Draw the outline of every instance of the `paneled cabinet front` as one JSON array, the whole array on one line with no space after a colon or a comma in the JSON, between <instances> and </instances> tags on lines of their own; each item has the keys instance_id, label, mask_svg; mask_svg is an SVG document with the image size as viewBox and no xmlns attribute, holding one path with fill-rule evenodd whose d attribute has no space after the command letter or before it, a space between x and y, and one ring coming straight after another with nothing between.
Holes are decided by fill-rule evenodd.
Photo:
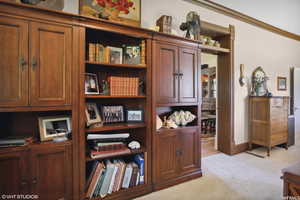
<instances>
[{"instance_id":1,"label":"paneled cabinet front","mask_svg":"<svg viewBox=\"0 0 300 200\"><path fill-rule=\"evenodd\" d=\"M0 153L0 193L1 195L6 194L6 195L23 194L29 194L30 192L30 178L28 174L28 165L26 164L27 160L27 153L24 149L20 151L10 152L4 153Z\"/></svg>"},{"instance_id":2,"label":"paneled cabinet front","mask_svg":"<svg viewBox=\"0 0 300 200\"><path fill-rule=\"evenodd\" d=\"M59 145L34 145L24 150L12 152L0 153L0 194L16 195L17 194L29 194L38 195L38 199L49 200L72 200L72 168L71 145L57 144Z\"/></svg>"},{"instance_id":3,"label":"paneled cabinet front","mask_svg":"<svg viewBox=\"0 0 300 200\"><path fill-rule=\"evenodd\" d=\"M58 106L71 104L71 82L72 48L72 26L45 24L7 17L0 16L0 47L4 50L0 52L0 107L36 106Z\"/></svg>"},{"instance_id":4,"label":"paneled cabinet front","mask_svg":"<svg viewBox=\"0 0 300 200\"><path fill-rule=\"evenodd\" d=\"M171 130L162 130L155 135L155 141L153 163L154 161L154 183L158 185L162 185L166 183L194 172L200 170L200 166L199 141L200 139L197 128L184 128L180 130L175 129Z\"/></svg>"},{"instance_id":5,"label":"paneled cabinet front","mask_svg":"<svg viewBox=\"0 0 300 200\"><path fill-rule=\"evenodd\" d=\"M188 103L197 103L198 101L198 58L198 50L193 48L179 47L168 43L158 42L154 42L154 55L153 59L155 75L154 80L155 78L156 102L158 104L165 104Z\"/></svg>"}]
</instances>

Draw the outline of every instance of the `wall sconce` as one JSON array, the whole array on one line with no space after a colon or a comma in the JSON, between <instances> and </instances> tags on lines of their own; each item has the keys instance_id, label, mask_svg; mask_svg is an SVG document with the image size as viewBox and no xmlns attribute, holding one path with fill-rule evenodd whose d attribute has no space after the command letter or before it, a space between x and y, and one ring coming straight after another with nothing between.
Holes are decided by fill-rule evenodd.
<instances>
[{"instance_id":1,"label":"wall sconce","mask_svg":"<svg viewBox=\"0 0 300 200\"><path fill-rule=\"evenodd\" d=\"M240 67L240 75L239 82L242 87L245 85L247 80L246 79L244 75L244 64L241 64Z\"/></svg>"}]
</instances>

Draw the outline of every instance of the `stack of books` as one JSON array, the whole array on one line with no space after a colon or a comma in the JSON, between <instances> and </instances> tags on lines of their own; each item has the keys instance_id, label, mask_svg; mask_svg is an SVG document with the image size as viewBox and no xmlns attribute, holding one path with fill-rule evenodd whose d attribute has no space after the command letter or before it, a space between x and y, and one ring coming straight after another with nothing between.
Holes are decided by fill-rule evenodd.
<instances>
[{"instance_id":1,"label":"stack of books","mask_svg":"<svg viewBox=\"0 0 300 200\"><path fill-rule=\"evenodd\" d=\"M88 50L89 48L88 53L89 51L88 58L90 62L108 63L109 61L109 55L110 50L106 47L105 47L99 43L89 43Z\"/></svg>"},{"instance_id":2,"label":"stack of books","mask_svg":"<svg viewBox=\"0 0 300 200\"><path fill-rule=\"evenodd\" d=\"M110 95L113 96L138 96L139 84L139 78L137 77L125 77L111 76L107 78L110 85Z\"/></svg>"},{"instance_id":3,"label":"stack of books","mask_svg":"<svg viewBox=\"0 0 300 200\"><path fill-rule=\"evenodd\" d=\"M91 158L94 159L103 158L116 155L122 155L131 153L130 149L127 146L127 141L129 137L129 133L121 133L119 134L88 134L87 138L89 146L90 151L89 153Z\"/></svg>"},{"instance_id":4,"label":"stack of books","mask_svg":"<svg viewBox=\"0 0 300 200\"><path fill-rule=\"evenodd\" d=\"M33 142L33 138L32 137L24 138L20 138L16 137L14 138L10 138L0 139L0 148L3 147L9 147L24 146L28 144Z\"/></svg>"},{"instance_id":5,"label":"stack of books","mask_svg":"<svg viewBox=\"0 0 300 200\"><path fill-rule=\"evenodd\" d=\"M91 171L87 177L87 187L86 198L90 199L95 197L99 197L103 198L108 195L118 191L122 189L130 188L144 183L144 159L142 155L139 154L134 156L134 161L126 163L123 159L106 160L103 162L98 161L94 161L91 166L89 171Z\"/></svg>"}]
</instances>

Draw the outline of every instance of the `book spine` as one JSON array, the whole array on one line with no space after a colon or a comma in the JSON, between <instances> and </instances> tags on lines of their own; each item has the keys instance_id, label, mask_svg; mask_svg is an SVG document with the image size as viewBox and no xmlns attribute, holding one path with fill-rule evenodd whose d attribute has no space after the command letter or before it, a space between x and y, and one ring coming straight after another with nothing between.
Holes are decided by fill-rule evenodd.
<instances>
[{"instance_id":1,"label":"book spine","mask_svg":"<svg viewBox=\"0 0 300 200\"><path fill-rule=\"evenodd\" d=\"M141 64L144 65L146 64L146 44L145 40L142 40L141 45L141 51L140 49L141 53L139 54L141 54L140 59L141 57Z\"/></svg>"},{"instance_id":2,"label":"book spine","mask_svg":"<svg viewBox=\"0 0 300 200\"><path fill-rule=\"evenodd\" d=\"M94 62L95 60L95 44L91 43L89 43L89 60L90 62Z\"/></svg>"}]
</instances>

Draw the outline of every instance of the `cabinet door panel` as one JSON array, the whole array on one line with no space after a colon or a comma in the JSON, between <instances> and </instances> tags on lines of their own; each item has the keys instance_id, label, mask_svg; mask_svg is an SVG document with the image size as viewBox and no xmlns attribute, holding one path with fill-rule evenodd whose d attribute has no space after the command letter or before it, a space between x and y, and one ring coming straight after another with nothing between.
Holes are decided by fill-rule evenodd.
<instances>
[{"instance_id":1,"label":"cabinet door panel","mask_svg":"<svg viewBox=\"0 0 300 200\"><path fill-rule=\"evenodd\" d=\"M155 153L153 161L154 161L155 165L155 182L158 182L162 180L167 180L171 178L176 177L178 170L178 159L176 155L176 144L177 146L176 140L177 140L175 132L165 132L161 134L156 136L155 137Z\"/></svg>"},{"instance_id":2,"label":"cabinet door panel","mask_svg":"<svg viewBox=\"0 0 300 200\"><path fill-rule=\"evenodd\" d=\"M159 104L175 103L178 102L178 77L175 75L178 71L178 48L175 46L164 44L158 43L155 47L155 55L154 59L155 67L155 77L156 81L155 82L156 98L157 98L156 102Z\"/></svg>"},{"instance_id":3,"label":"cabinet door panel","mask_svg":"<svg viewBox=\"0 0 300 200\"><path fill-rule=\"evenodd\" d=\"M27 177L26 173L28 174L26 167L27 167L26 163L25 162L26 152L20 151L21 152L16 152L6 153L0 154L0 194L28 194L29 192L29 177Z\"/></svg>"},{"instance_id":4,"label":"cabinet door panel","mask_svg":"<svg viewBox=\"0 0 300 200\"><path fill-rule=\"evenodd\" d=\"M178 133L178 141L181 151L181 156L180 163L181 173L187 173L194 170L199 168L199 162L200 158L198 146L199 144L200 137L198 133L198 129L184 129Z\"/></svg>"},{"instance_id":5,"label":"cabinet door panel","mask_svg":"<svg viewBox=\"0 0 300 200\"><path fill-rule=\"evenodd\" d=\"M33 23L31 25L31 75L31 105L38 106L53 106L66 105L70 104L71 73L72 45L72 28L56 25Z\"/></svg>"},{"instance_id":6,"label":"cabinet door panel","mask_svg":"<svg viewBox=\"0 0 300 200\"><path fill-rule=\"evenodd\" d=\"M180 78L180 93L179 91L180 102L187 103L185 102L192 103L196 103L198 100L198 75L198 61L197 50L191 49L181 48L180 50L180 54L179 58L180 62L179 67L179 71L181 75Z\"/></svg>"},{"instance_id":7,"label":"cabinet door panel","mask_svg":"<svg viewBox=\"0 0 300 200\"><path fill-rule=\"evenodd\" d=\"M9 18L4 17L0 16L0 42L1 46L0 55L0 106L24 106L28 105L28 64L27 66L28 58L28 24L26 21Z\"/></svg>"},{"instance_id":8,"label":"cabinet door panel","mask_svg":"<svg viewBox=\"0 0 300 200\"><path fill-rule=\"evenodd\" d=\"M32 194L38 194L40 199L50 200L67 199L71 199L72 185L72 167L70 151L70 146L59 146L55 147L48 148L42 147L33 148L31 153L32 185Z\"/></svg>"}]
</instances>

